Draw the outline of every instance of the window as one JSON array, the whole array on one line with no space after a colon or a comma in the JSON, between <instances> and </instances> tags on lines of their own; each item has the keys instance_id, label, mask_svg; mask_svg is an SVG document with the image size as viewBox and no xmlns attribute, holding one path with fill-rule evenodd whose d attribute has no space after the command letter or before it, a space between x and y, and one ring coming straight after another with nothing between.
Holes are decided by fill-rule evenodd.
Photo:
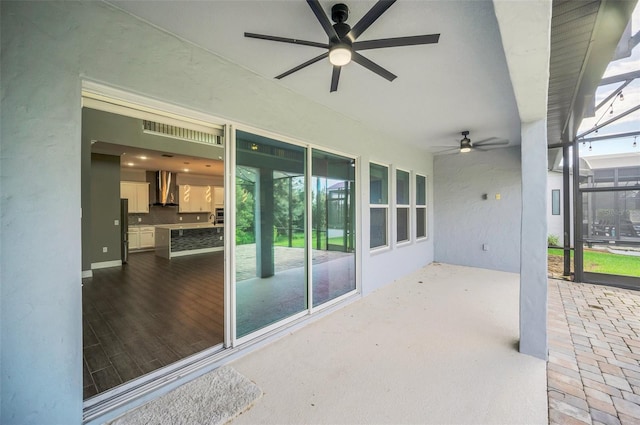
<instances>
[{"instance_id":1,"label":"window","mask_svg":"<svg viewBox=\"0 0 640 425\"><path fill-rule=\"evenodd\" d=\"M388 216L388 167L372 163L370 165L370 248L376 248L383 247L388 245L388 232L387 228Z\"/></svg>"},{"instance_id":2,"label":"window","mask_svg":"<svg viewBox=\"0 0 640 425\"><path fill-rule=\"evenodd\" d=\"M552 190L552 215L560 215L560 191L559 189L556 189Z\"/></svg>"},{"instance_id":3,"label":"window","mask_svg":"<svg viewBox=\"0 0 640 425\"><path fill-rule=\"evenodd\" d=\"M409 172L401 170L396 170L396 214L397 218L396 235L396 240L398 243L410 241L409 231L410 225L410 176Z\"/></svg>"},{"instance_id":4,"label":"window","mask_svg":"<svg viewBox=\"0 0 640 425\"><path fill-rule=\"evenodd\" d=\"M416 238L427 238L427 223L426 192L426 176L416 175L415 187L416 193Z\"/></svg>"}]
</instances>

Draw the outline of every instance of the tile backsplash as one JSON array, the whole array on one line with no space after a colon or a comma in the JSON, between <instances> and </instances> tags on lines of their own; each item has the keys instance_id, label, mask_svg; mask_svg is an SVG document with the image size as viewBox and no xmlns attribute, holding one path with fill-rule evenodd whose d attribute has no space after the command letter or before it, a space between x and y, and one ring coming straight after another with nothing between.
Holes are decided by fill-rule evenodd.
<instances>
[{"instance_id":1,"label":"tile backsplash","mask_svg":"<svg viewBox=\"0 0 640 425\"><path fill-rule=\"evenodd\" d=\"M147 224L152 225L186 223L192 223L213 222L213 213L178 213L178 206L167 206L151 205L150 208L149 213L137 213L128 215L129 225L140 225Z\"/></svg>"}]
</instances>

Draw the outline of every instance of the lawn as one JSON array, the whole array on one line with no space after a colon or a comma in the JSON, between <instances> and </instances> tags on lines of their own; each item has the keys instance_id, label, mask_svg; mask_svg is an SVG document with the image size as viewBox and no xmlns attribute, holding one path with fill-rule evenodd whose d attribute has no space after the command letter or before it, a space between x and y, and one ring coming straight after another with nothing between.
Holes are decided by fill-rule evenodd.
<instances>
[{"instance_id":1,"label":"lawn","mask_svg":"<svg viewBox=\"0 0 640 425\"><path fill-rule=\"evenodd\" d=\"M615 254L595 250L585 249L583 257L584 259L584 272L590 272L629 276L640 277L640 257ZM563 256L562 249L548 248L548 256ZM571 251L571 258L573 258L573 251Z\"/></svg>"}]
</instances>

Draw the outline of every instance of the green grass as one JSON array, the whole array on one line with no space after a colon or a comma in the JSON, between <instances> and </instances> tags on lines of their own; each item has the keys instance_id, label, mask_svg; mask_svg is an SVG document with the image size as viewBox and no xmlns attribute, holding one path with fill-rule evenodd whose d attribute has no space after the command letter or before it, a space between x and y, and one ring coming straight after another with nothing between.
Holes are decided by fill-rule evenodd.
<instances>
[{"instance_id":1,"label":"green grass","mask_svg":"<svg viewBox=\"0 0 640 425\"><path fill-rule=\"evenodd\" d=\"M629 256L585 249L583 255L585 272L603 273L607 274L640 277L640 257L634 256ZM563 256L563 249L548 248L548 255ZM571 250L571 258L573 259L574 252Z\"/></svg>"},{"instance_id":2,"label":"green grass","mask_svg":"<svg viewBox=\"0 0 640 425\"><path fill-rule=\"evenodd\" d=\"M297 233L293 235L292 242L292 247L300 248L304 247L304 233ZM288 236L279 236L273 245L277 246L281 246L288 247L289 245ZM336 237L332 238L329 238L329 244L334 245L342 245L344 241L343 242L343 237ZM312 247L315 248L316 246L316 236L315 231L312 235ZM322 241L321 249L326 249L324 239Z\"/></svg>"}]
</instances>

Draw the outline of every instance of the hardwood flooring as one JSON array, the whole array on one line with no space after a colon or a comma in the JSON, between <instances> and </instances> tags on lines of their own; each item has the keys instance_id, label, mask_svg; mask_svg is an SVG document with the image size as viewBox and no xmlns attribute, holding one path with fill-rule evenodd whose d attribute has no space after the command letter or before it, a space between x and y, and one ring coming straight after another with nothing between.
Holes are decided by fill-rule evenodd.
<instances>
[{"instance_id":1,"label":"hardwood flooring","mask_svg":"<svg viewBox=\"0 0 640 425\"><path fill-rule=\"evenodd\" d=\"M155 256L154 252L131 253L128 264L121 267L94 270L92 278L83 279L83 367L84 399L88 398L203 350L223 342L223 330L224 310L223 304L224 282L223 252L218 252L175 258L170 260Z\"/></svg>"}]
</instances>

